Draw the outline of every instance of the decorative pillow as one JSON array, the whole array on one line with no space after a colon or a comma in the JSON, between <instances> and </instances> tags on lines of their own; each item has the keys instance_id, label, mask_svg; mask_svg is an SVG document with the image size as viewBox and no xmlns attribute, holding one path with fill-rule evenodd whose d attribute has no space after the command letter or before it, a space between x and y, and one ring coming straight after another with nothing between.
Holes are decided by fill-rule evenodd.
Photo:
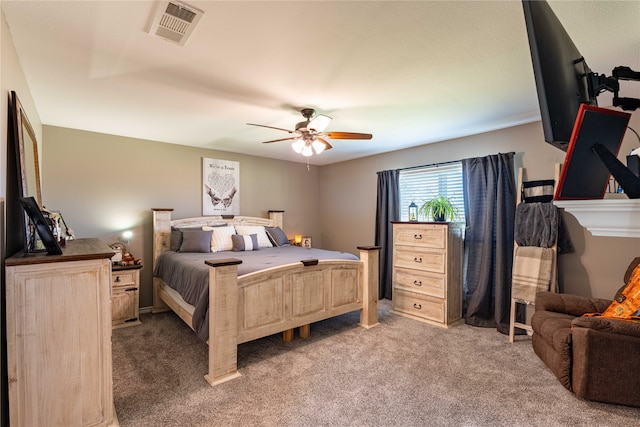
<instances>
[{"instance_id":1,"label":"decorative pillow","mask_svg":"<svg viewBox=\"0 0 640 427\"><path fill-rule=\"evenodd\" d=\"M199 229L184 229L182 232L182 242L179 249L179 252L196 252L207 253L211 251L211 245L212 231L208 231Z\"/></svg>"},{"instance_id":2,"label":"decorative pillow","mask_svg":"<svg viewBox=\"0 0 640 427\"><path fill-rule=\"evenodd\" d=\"M259 248L258 242L256 234L246 235L241 235L235 234L230 236L233 244L232 251L247 251L258 250Z\"/></svg>"},{"instance_id":3,"label":"decorative pillow","mask_svg":"<svg viewBox=\"0 0 640 427\"><path fill-rule=\"evenodd\" d=\"M279 227L265 227L265 230L273 245L277 247L289 245L289 240L283 230Z\"/></svg>"},{"instance_id":4,"label":"decorative pillow","mask_svg":"<svg viewBox=\"0 0 640 427\"><path fill-rule=\"evenodd\" d=\"M246 235L257 234L258 244L260 248L265 248L274 247L268 237L264 226L246 226L236 225L235 228L237 234L242 235Z\"/></svg>"},{"instance_id":5,"label":"decorative pillow","mask_svg":"<svg viewBox=\"0 0 640 427\"><path fill-rule=\"evenodd\" d=\"M201 230L201 227L186 227L180 228L172 226L171 229L171 233L170 250L172 251L179 252L183 237L182 232L184 230Z\"/></svg>"},{"instance_id":6,"label":"decorative pillow","mask_svg":"<svg viewBox=\"0 0 640 427\"><path fill-rule=\"evenodd\" d=\"M612 304L602 313L602 317L625 319L630 319L639 316L640 306L640 265L636 265L632 272L626 285L618 291Z\"/></svg>"},{"instance_id":7,"label":"decorative pillow","mask_svg":"<svg viewBox=\"0 0 640 427\"><path fill-rule=\"evenodd\" d=\"M231 236L235 234L235 230L233 226L222 226L220 227L203 227L203 229L209 230L213 232L213 234L210 242L211 248L211 252L230 251L232 250L233 244L231 238Z\"/></svg>"}]
</instances>

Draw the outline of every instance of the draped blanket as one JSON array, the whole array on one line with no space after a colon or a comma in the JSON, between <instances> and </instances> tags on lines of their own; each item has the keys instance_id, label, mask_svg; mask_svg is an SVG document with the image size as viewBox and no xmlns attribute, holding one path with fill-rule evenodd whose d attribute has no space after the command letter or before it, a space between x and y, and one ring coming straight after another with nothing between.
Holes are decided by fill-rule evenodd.
<instances>
[{"instance_id":1,"label":"draped blanket","mask_svg":"<svg viewBox=\"0 0 640 427\"><path fill-rule=\"evenodd\" d=\"M551 203L520 203L516 208L514 238L516 242L519 246L534 246L548 248L552 247L556 242L558 234L559 220L559 211L557 207Z\"/></svg>"},{"instance_id":2,"label":"draped blanket","mask_svg":"<svg viewBox=\"0 0 640 427\"><path fill-rule=\"evenodd\" d=\"M529 246L523 247L516 247L514 259L514 263L512 281L512 297L530 303L534 303L535 299L536 293L542 291L548 291L551 282L553 258L553 250L549 248L545 248Z\"/></svg>"}]
</instances>

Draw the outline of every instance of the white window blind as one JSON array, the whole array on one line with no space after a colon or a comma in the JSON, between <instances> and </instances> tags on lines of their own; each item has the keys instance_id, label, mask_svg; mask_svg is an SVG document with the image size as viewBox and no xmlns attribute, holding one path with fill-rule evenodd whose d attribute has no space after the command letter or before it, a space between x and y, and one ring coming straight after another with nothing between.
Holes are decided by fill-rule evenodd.
<instances>
[{"instance_id":1,"label":"white window blind","mask_svg":"<svg viewBox=\"0 0 640 427\"><path fill-rule=\"evenodd\" d=\"M402 221L409 221L409 205L412 201L420 208L423 203L439 195L447 196L457 208L457 215L455 222L465 222L462 177L462 162L453 162L444 164L401 170L399 176L400 204L400 217ZM431 217L426 219L423 214L419 212L418 221L432 221Z\"/></svg>"}]
</instances>

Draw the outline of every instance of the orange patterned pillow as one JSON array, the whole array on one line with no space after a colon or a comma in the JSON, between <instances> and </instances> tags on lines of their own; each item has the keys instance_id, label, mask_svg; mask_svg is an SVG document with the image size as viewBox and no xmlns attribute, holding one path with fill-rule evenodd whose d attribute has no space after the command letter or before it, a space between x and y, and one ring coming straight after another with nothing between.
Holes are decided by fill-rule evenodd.
<instances>
[{"instance_id":1,"label":"orange patterned pillow","mask_svg":"<svg viewBox=\"0 0 640 427\"><path fill-rule=\"evenodd\" d=\"M637 264L633 270L625 287L617 293L615 299L609 307L603 312L601 316L604 317L624 319L629 319L635 317L640 316L640 264Z\"/></svg>"}]
</instances>

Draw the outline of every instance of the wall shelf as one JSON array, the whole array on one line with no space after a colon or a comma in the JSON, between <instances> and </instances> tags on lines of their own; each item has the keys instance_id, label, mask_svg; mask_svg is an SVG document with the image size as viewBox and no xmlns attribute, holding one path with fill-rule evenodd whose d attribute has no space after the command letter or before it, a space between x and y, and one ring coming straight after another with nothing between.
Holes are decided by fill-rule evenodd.
<instances>
[{"instance_id":1,"label":"wall shelf","mask_svg":"<svg viewBox=\"0 0 640 427\"><path fill-rule=\"evenodd\" d=\"M555 200L554 204L576 217L579 223L590 231L593 236L625 237L640 238L640 199L617 199L587 200Z\"/></svg>"}]
</instances>

